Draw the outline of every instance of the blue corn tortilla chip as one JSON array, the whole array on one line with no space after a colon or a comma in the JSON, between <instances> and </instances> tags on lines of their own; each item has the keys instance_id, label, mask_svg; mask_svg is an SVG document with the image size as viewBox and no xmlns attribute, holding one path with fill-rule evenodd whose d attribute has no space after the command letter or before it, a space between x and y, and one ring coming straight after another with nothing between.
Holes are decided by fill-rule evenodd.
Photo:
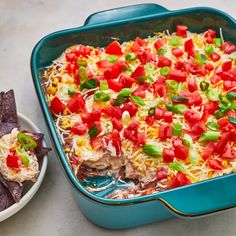
<instances>
[{"instance_id":1,"label":"blue corn tortilla chip","mask_svg":"<svg viewBox=\"0 0 236 236\"><path fill-rule=\"evenodd\" d=\"M13 181L6 180L0 173L0 183L2 183L7 189L11 195L15 202L19 202L22 196L23 190L23 185L20 184L20 183Z\"/></svg>"},{"instance_id":2,"label":"blue corn tortilla chip","mask_svg":"<svg viewBox=\"0 0 236 236\"><path fill-rule=\"evenodd\" d=\"M36 154L37 158L41 158L46 155L50 150L51 152L51 148L46 148L42 146L41 147L37 147L35 152L35 156Z\"/></svg>"},{"instance_id":3,"label":"blue corn tortilla chip","mask_svg":"<svg viewBox=\"0 0 236 236\"><path fill-rule=\"evenodd\" d=\"M10 123L18 123L17 115L17 111L16 106L14 92L13 90L9 90L9 91L3 94L2 103L1 108L2 106L2 122L5 123L5 122Z\"/></svg>"},{"instance_id":4,"label":"blue corn tortilla chip","mask_svg":"<svg viewBox=\"0 0 236 236\"><path fill-rule=\"evenodd\" d=\"M15 123L10 123L6 122L8 123L0 123L0 137L6 134L12 133L10 132L15 128L19 128L19 124Z\"/></svg>"},{"instance_id":5,"label":"blue corn tortilla chip","mask_svg":"<svg viewBox=\"0 0 236 236\"><path fill-rule=\"evenodd\" d=\"M5 186L1 183L0 184L0 211L2 211L8 208L15 203L15 202L12 197L10 193Z\"/></svg>"},{"instance_id":6,"label":"blue corn tortilla chip","mask_svg":"<svg viewBox=\"0 0 236 236\"><path fill-rule=\"evenodd\" d=\"M0 95L0 123L2 123L3 113L2 105L3 101L3 98L4 92L1 92Z\"/></svg>"}]
</instances>

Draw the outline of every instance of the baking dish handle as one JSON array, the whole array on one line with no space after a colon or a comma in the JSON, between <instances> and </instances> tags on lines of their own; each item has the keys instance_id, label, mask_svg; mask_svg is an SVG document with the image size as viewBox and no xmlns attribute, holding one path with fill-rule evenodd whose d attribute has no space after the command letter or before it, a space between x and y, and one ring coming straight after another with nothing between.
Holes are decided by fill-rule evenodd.
<instances>
[{"instance_id":1,"label":"baking dish handle","mask_svg":"<svg viewBox=\"0 0 236 236\"><path fill-rule=\"evenodd\" d=\"M177 215L184 218L193 217L199 217L235 207L236 205L236 189L234 185L236 181L236 174L232 174L229 176L224 176L216 178L203 182L199 182L191 186L191 185L180 188L174 189L168 192L162 192L160 200L165 204Z\"/></svg>"},{"instance_id":2,"label":"baking dish handle","mask_svg":"<svg viewBox=\"0 0 236 236\"><path fill-rule=\"evenodd\" d=\"M116 21L125 20L137 17L146 16L165 12L169 11L167 9L157 4L155 4L149 3L151 4L142 4L134 5L107 10L98 12L91 15L87 18L84 24L85 25L92 25L105 23L109 22L110 23Z\"/></svg>"}]
</instances>

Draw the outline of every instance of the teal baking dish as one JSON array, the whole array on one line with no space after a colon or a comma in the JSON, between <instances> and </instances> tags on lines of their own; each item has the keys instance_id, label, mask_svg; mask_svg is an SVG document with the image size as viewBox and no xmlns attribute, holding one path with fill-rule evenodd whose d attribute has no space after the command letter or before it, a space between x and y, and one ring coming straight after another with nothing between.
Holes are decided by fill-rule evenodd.
<instances>
[{"instance_id":1,"label":"teal baking dish","mask_svg":"<svg viewBox=\"0 0 236 236\"><path fill-rule=\"evenodd\" d=\"M73 190L74 196L81 210L88 219L100 226L113 229L119 229L132 227L156 221L164 220L173 217L190 218L201 217L232 208L236 206L236 174L232 174L193 184L183 187L154 194L130 199L114 200L102 198L89 193L78 181L67 162L50 113L46 103L40 82L39 75L41 69L49 64L55 59L68 47L74 44L78 43L95 46L105 46L112 40L111 37L119 38L122 41L132 39L137 36L146 37L152 33L165 30L174 31L176 24L186 24L192 32L202 32L210 28L217 30L222 27L225 39L230 40L236 43L236 22L232 17L225 13L215 9L204 7L193 8L174 11L170 11L163 7L155 4L142 4L103 11L93 14L87 18L84 25L78 28L68 29L53 33L45 37L39 41L33 50L31 57L31 67L32 75L35 87L52 140L55 146L55 150Z\"/></svg>"}]
</instances>

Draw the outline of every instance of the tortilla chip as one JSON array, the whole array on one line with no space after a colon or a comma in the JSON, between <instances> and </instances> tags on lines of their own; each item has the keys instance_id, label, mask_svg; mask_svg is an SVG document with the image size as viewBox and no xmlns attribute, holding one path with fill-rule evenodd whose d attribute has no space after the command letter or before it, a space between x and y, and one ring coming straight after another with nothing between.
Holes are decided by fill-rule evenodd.
<instances>
[{"instance_id":1,"label":"tortilla chip","mask_svg":"<svg viewBox=\"0 0 236 236\"><path fill-rule=\"evenodd\" d=\"M35 152L35 156L36 154L37 158L41 158L46 155L50 150L51 152L51 148L39 147L38 147Z\"/></svg>"},{"instance_id":2,"label":"tortilla chip","mask_svg":"<svg viewBox=\"0 0 236 236\"><path fill-rule=\"evenodd\" d=\"M0 137L6 134L12 133L10 132L15 128L19 128L20 126L19 124L15 123L0 123Z\"/></svg>"},{"instance_id":3,"label":"tortilla chip","mask_svg":"<svg viewBox=\"0 0 236 236\"><path fill-rule=\"evenodd\" d=\"M2 107L3 99L4 92L1 92L0 95L0 124L2 121L3 115L3 111Z\"/></svg>"},{"instance_id":4,"label":"tortilla chip","mask_svg":"<svg viewBox=\"0 0 236 236\"><path fill-rule=\"evenodd\" d=\"M1 182L0 184L0 211L2 211L6 209L15 203L15 202L12 197L8 190L6 188Z\"/></svg>"},{"instance_id":5,"label":"tortilla chip","mask_svg":"<svg viewBox=\"0 0 236 236\"><path fill-rule=\"evenodd\" d=\"M14 123L18 123L17 115L17 111L16 106L14 92L13 90L9 90L9 91L4 94L3 93L2 110L2 122Z\"/></svg>"},{"instance_id":6,"label":"tortilla chip","mask_svg":"<svg viewBox=\"0 0 236 236\"><path fill-rule=\"evenodd\" d=\"M13 181L10 181L6 180L0 173L0 182L7 188L15 202L19 202L22 196L23 189L23 185L22 185L17 182Z\"/></svg>"}]
</instances>

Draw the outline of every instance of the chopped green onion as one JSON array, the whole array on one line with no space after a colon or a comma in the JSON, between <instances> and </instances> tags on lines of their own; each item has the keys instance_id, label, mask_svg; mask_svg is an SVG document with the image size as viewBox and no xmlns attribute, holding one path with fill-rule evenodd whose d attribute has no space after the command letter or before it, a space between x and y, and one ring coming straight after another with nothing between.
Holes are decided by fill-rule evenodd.
<instances>
[{"instance_id":1,"label":"chopped green onion","mask_svg":"<svg viewBox=\"0 0 236 236\"><path fill-rule=\"evenodd\" d=\"M214 48L212 44L207 44L204 49L205 53L209 55L212 55L210 54L214 53Z\"/></svg>"},{"instance_id":2,"label":"chopped green onion","mask_svg":"<svg viewBox=\"0 0 236 236\"><path fill-rule=\"evenodd\" d=\"M203 91L207 90L209 86L209 83L205 81L201 81L203 82L200 82L200 89Z\"/></svg>"},{"instance_id":3,"label":"chopped green onion","mask_svg":"<svg viewBox=\"0 0 236 236\"><path fill-rule=\"evenodd\" d=\"M99 101L106 102L110 100L110 96L108 95L104 92L96 92L98 93L94 94L94 100Z\"/></svg>"},{"instance_id":4,"label":"chopped green onion","mask_svg":"<svg viewBox=\"0 0 236 236\"><path fill-rule=\"evenodd\" d=\"M162 67L160 70L160 74L163 76L167 76L170 72L170 67L166 66Z\"/></svg>"},{"instance_id":5,"label":"chopped green onion","mask_svg":"<svg viewBox=\"0 0 236 236\"><path fill-rule=\"evenodd\" d=\"M216 131L207 131L203 133L199 139L200 142L205 141L217 141L220 136L221 133Z\"/></svg>"},{"instance_id":6,"label":"chopped green onion","mask_svg":"<svg viewBox=\"0 0 236 236\"><path fill-rule=\"evenodd\" d=\"M28 154L23 150L19 148L16 148L16 152L21 158L22 162L25 166L29 166L30 163Z\"/></svg>"},{"instance_id":7,"label":"chopped green onion","mask_svg":"<svg viewBox=\"0 0 236 236\"><path fill-rule=\"evenodd\" d=\"M91 138L95 137L99 132L98 133L98 129L96 125L93 125L88 132L88 133L90 137Z\"/></svg>"},{"instance_id":8,"label":"chopped green onion","mask_svg":"<svg viewBox=\"0 0 236 236\"><path fill-rule=\"evenodd\" d=\"M108 90L108 86L107 81L103 80L100 80L100 89L103 90Z\"/></svg>"},{"instance_id":9,"label":"chopped green onion","mask_svg":"<svg viewBox=\"0 0 236 236\"><path fill-rule=\"evenodd\" d=\"M219 109L215 111L214 114L217 120L218 119L219 119L225 116L226 114L226 112L220 109Z\"/></svg>"},{"instance_id":10,"label":"chopped green onion","mask_svg":"<svg viewBox=\"0 0 236 236\"><path fill-rule=\"evenodd\" d=\"M166 80L166 82L167 86L175 91L179 90L178 89L179 83L174 80Z\"/></svg>"},{"instance_id":11,"label":"chopped green onion","mask_svg":"<svg viewBox=\"0 0 236 236\"><path fill-rule=\"evenodd\" d=\"M78 66L86 67L87 65L87 60L79 58L78 58L77 62Z\"/></svg>"},{"instance_id":12,"label":"chopped green onion","mask_svg":"<svg viewBox=\"0 0 236 236\"><path fill-rule=\"evenodd\" d=\"M146 63L145 68L146 73L149 74L153 73L156 69L156 66L152 63Z\"/></svg>"},{"instance_id":13,"label":"chopped green onion","mask_svg":"<svg viewBox=\"0 0 236 236\"><path fill-rule=\"evenodd\" d=\"M217 47L221 47L222 43L222 42L221 38L215 38L214 37L213 42Z\"/></svg>"},{"instance_id":14,"label":"chopped green onion","mask_svg":"<svg viewBox=\"0 0 236 236\"><path fill-rule=\"evenodd\" d=\"M219 96L217 90L213 89L207 89L207 93L206 94L209 100L213 101L217 101L219 98Z\"/></svg>"},{"instance_id":15,"label":"chopped green onion","mask_svg":"<svg viewBox=\"0 0 236 236\"><path fill-rule=\"evenodd\" d=\"M193 141L190 135L189 135L185 133L183 137L183 141L184 143L187 147L191 147L193 143Z\"/></svg>"},{"instance_id":16,"label":"chopped green onion","mask_svg":"<svg viewBox=\"0 0 236 236\"><path fill-rule=\"evenodd\" d=\"M160 157L162 156L162 152L159 148L158 146L151 144L144 144L142 148L144 153L151 156L156 157Z\"/></svg>"},{"instance_id":17,"label":"chopped green onion","mask_svg":"<svg viewBox=\"0 0 236 236\"><path fill-rule=\"evenodd\" d=\"M173 111L175 113L179 114L183 114L188 108L186 105L182 104L178 104L169 106L168 103L166 106L169 111Z\"/></svg>"},{"instance_id":18,"label":"chopped green onion","mask_svg":"<svg viewBox=\"0 0 236 236\"><path fill-rule=\"evenodd\" d=\"M35 149L37 147L37 143L33 138L26 134L22 132L19 132L17 136L17 138L19 142L24 148L29 149Z\"/></svg>"},{"instance_id":19,"label":"chopped green onion","mask_svg":"<svg viewBox=\"0 0 236 236\"><path fill-rule=\"evenodd\" d=\"M136 54L132 52L130 53L125 56L126 60L131 60L129 61L134 60L135 60L137 56L136 55Z\"/></svg>"},{"instance_id":20,"label":"chopped green onion","mask_svg":"<svg viewBox=\"0 0 236 236\"><path fill-rule=\"evenodd\" d=\"M112 106L118 106L122 104L128 100L128 97L122 96L119 97L118 96L112 104Z\"/></svg>"},{"instance_id":21,"label":"chopped green onion","mask_svg":"<svg viewBox=\"0 0 236 236\"><path fill-rule=\"evenodd\" d=\"M230 100L227 99L227 97L221 96L221 103L219 105L220 109L223 110L227 111L227 110L231 108L232 104Z\"/></svg>"},{"instance_id":22,"label":"chopped green onion","mask_svg":"<svg viewBox=\"0 0 236 236\"><path fill-rule=\"evenodd\" d=\"M173 102L180 103L184 103L188 101L188 98L184 96L173 96L172 99Z\"/></svg>"},{"instance_id":23,"label":"chopped green onion","mask_svg":"<svg viewBox=\"0 0 236 236\"><path fill-rule=\"evenodd\" d=\"M118 97L122 96L127 97L132 93L132 89L128 88L124 88L118 93L117 97Z\"/></svg>"},{"instance_id":24,"label":"chopped green onion","mask_svg":"<svg viewBox=\"0 0 236 236\"><path fill-rule=\"evenodd\" d=\"M182 134L182 125L178 123L177 123L173 125L173 135L176 136L181 136Z\"/></svg>"},{"instance_id":25,"label":"chopped green onion","mask_svg":"<svg viewBox=\"0 0 236 236\"><path fill-rule=\"evenodd\" d=\"M219 129L219 125L215 122L208 122L206 125L208 128L214 131L218 130Z\"/></svg>"},{"instance_id":26,"label":"chopped green onion","mask_svg":"<svg viewBox=\"0 0 236 236\"><path fill-rule=\"evenodd\" d=\"M90 79L86 81L80 85L80 88L83 89L92 89L97 87L97 81L94 79Z\"/></svg>"},{"instance_id":27,"label":"chopped green onion","mask_svg":"<svg viewBox=\"0 0 236 236\"><path fill-rule=\"evenodd\" d=\"M167 48L165 47L160 47L158 50L158 54L160 55L164 55L167 51Z\"/></svg>"},{"instance_id":28,"label":"chopped green onion","mask_svg":"<svg viewBox=\"0 0 236 236\"><path fill-rule=\"evenodd\" d=\"M80 66L78 70L78 75L81 83L85 81L88 77L88 73L85 67L81 66Z\"/></svg>"},{"instance_id":29,"label":"chopped green onion","mask_svg":"<svg viewBox=\"0 0 236 236\"><path fill-rule=\"evenodd\" d=\"M139 105L144 106L145 104L145 103L142 98L141 98L138 96L131 96L131 100L135 103Z\"/></svg>"},{"instance_id":30,"label":"chopped green onion","mask_svg":"<svg viewBox=\"0 0 236 236\"><path fill-rule=\"evenodd\" d=\"M110 63L114 63L120 58L116 55L107 55L106 58Z\"/></svg>"},{"instance_id":31,"label":"chopped green onion","mask_svg":"<svg viewBox=\"0 0 236 236\"><path fill-rule=\"evenodd\" d=\"M235 124L236 124L236 117L229 116L229 118L228 118L230 122L230 123Z\"/></svg>"},{"instance_id":32,"label":"chopped green onion","mask_svg":"<svg viewBox=\"0 0 236 236\"><path fill-rule=\"evenodd\" d=\"M195 56L197 64L202 65L206 63L206 56L203 54L195 53Z\"/></svg>"},{"instance_id":33,"label":"chopped green onion","mask_svg":"<svg viewBox=\"0 0 236 236\"><path fill-rule=\"evenodd\" d=\"M186 173L186 169L179 163L177 162L173 162L169 164L169 167L173 170L175 170L181 172Z\"/></svg>"},{"instance_id":34,"label":"chopped green onion","mask_svg":"<svg viewBox=\"0 0 236 236\"><path fill-rule=\"evenodd\" d=\"M178 37L172 37L169 42L169 45L174 46L179 46L180 44L180 38Z\"/></svg>"},{"instance_id":35,"label":"chopped green onion","mask_svg":"<svg viewBox=\"0 0 236 236\"><path fill-rule=\"evenodd\" d=\"M153 116L155 112L155 108L150 108L148 111L148 115L151 116Z\"/></svg>"},{"instance_id":36,"label":"chopped green onion","mask_svg":"<svg viewBox=\"0 0 236 236\"><path fill-rule=\"evenodd\" d=\"M227 98L227 99L231 100L235 100L236 98L236 92L229 92L229 94L228 92L226 96Z\"/></svg>"},{"instance_id":37,"label":"chopped green onion","mask_svg":"<svg viewBox=\"0 0 236 236\"><path fill-rule=\"evenodd\" d=\"M68 94L70 95L74 95L75 93L75 89L73 87L69 87L71 88L68 88Z\"/></svg>"},{"instance_id":38,"label":"chopped green onion","mask_svg":"<svg viewBox=\"0 0 236 236\"><path fill-rule=\"evenodd\" d=\"M189 149L189 154L188 158L191 163L191 164L196 165L199 163L200 158L197 152L192 148Z\"/></svg>"}]
</instances>

